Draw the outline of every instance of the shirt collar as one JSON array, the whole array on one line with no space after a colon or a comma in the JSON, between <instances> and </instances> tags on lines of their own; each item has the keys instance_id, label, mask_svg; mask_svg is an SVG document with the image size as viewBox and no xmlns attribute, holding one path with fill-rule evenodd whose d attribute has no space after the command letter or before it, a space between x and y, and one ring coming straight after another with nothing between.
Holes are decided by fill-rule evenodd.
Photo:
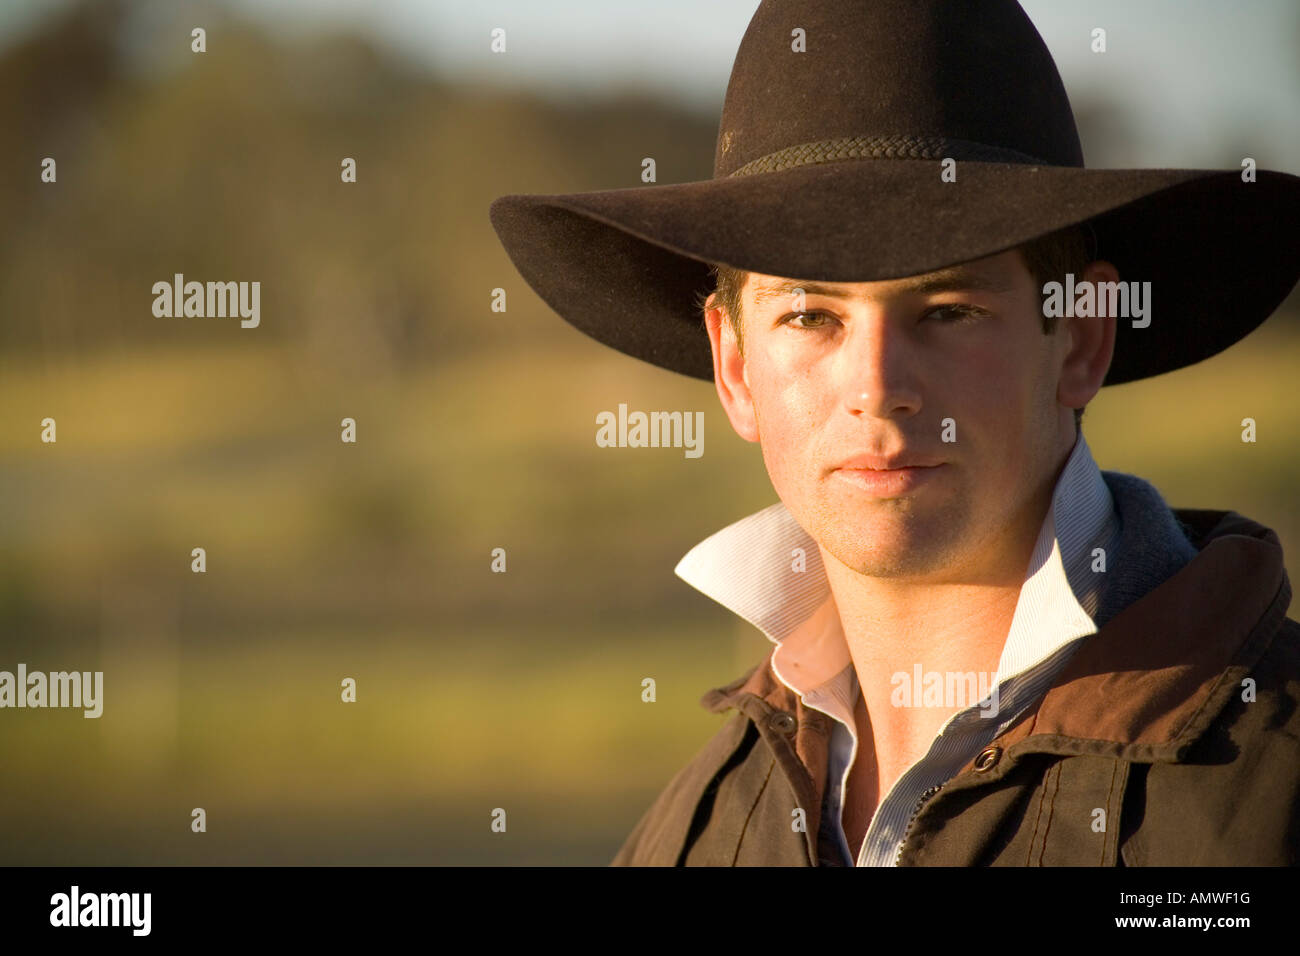
<instances>
[{"instance_id":1,"label":"shirt collar","mask_svg":"<svg viewBox=\"0 0 1300 956\"><path fill-rule=\"evenodd\" d=\"M801 695L828 696L851 713L856 690L850 657L816 542L798 523L781 501L727 526L694 546L676 565L677 576L759 629L776 646L772 659L773 669L784 684ZM1112 498L1081 431L1059 478L1034 547L999 665L998 681L1026 670L1078 637L1097 632L1092 616L1096 609L1101 576L1092 569L1109 556L1094 549L1108 550L1119 530Z\"/></svg>"}]
</instances>

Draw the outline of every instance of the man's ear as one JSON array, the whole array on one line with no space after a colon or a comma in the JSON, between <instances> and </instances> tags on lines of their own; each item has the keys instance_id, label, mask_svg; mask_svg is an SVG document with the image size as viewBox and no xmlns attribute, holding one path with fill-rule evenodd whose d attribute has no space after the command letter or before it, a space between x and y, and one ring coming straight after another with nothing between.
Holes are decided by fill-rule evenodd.
<instances>
[{"instance_id":1,"label":"man's ear","mask_svg":"<svg viewBox=\"0 0 1300 956\"><path fill-rule=\"evenodd\" d=\"M1080 408L1087 404L1099 391L1112 361L1116 329L1116 316L1100 314L1094 317L1064 316L1058 321L1068 324L1064 330L1067 351L1063 358L1057 395L1059 403L1070 408ZM1119 275L1115 266L1107 260L1097 260L1088 265L1077 282L1119 282ZM1105 297L1098 295L1094 297L1098 313L1105 313Z\"/></svg>"},{"instance_id":2,"label":"man's ear","mask_svg":"<svg viewBox=\"0 0 1300 956\"><path fill-rule=\"evenodd\" d=\"M739 348L733 328L718 305L715 292L705 303L705 322L711 344L715 384L722 405L734 429L740 437L752 443L760 439L748 381L748 372Z\"/></svg>"}]
</instances>

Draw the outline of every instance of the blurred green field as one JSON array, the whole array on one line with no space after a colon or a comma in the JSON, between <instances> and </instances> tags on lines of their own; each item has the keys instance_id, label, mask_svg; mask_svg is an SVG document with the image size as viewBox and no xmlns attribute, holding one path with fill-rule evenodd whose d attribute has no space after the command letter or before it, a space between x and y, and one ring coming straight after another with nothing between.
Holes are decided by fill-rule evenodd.
<instances>
[{"instance_id":1,"label":"blurred green field","mask_svg":"<svg viewBox=\"0 0 1300 956\"><path fill-rule=\"evenodd\" d=\"M653 368L631 375L617 358L573 376L573 348L506 363L467 361L434 377L348 383L313 379L288 351L109 356L39 371L4 365L0 400L12 413L0 438L5 488L5 658L38 669L105 669L105 716L92 722L68 711L8 711L1 726L9 783L0 796L0 815L27 823L4 841L6 862L607 862L644 803L722 721L697 706L699 695L753 663L766 642L756 632L740 643L725 613L672 577L675 560L719 519L768 501L757 449L710 431L702 460L667 449L639 457L594 446L596 396L615 393L643 408L712 398L704 383L665 383ZM58 444L41 446L13 425L57 419ZM209 811L209 840L201 842L187 830L193 806ZM337 421L346 414L359 420L357 446L339 443ZM492 808L507 809L509 841L486 829ZM208 552L207 574L190 572L190 549L200 543ZM358 704L339 702L340 679L358 680ZM507 548L508 572L489 574L490 551ZM657 703L639 699L646 675L658 681ZM748 475L748 492L737 494L728 475Z\"/></svg>"}]
</instances>

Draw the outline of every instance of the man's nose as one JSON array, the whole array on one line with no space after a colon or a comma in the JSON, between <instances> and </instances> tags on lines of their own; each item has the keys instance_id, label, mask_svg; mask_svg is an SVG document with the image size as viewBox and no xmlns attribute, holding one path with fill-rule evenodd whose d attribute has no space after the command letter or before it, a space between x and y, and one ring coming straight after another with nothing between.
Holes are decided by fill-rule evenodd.
<instances>
[{"instance_id":1,"label":"man's nose","mask_svg":"<svg viewBox=\"0 0 1300 956\"><path fill-rule=\"evenodd\" d=\"M861 317L851 327L839 357L838 372L847 409L851 414L882 418L889 418L914 414L921 409L921 398L915 375L915 354L904 330L882 313Z\"/></svg>"}]
</instances>

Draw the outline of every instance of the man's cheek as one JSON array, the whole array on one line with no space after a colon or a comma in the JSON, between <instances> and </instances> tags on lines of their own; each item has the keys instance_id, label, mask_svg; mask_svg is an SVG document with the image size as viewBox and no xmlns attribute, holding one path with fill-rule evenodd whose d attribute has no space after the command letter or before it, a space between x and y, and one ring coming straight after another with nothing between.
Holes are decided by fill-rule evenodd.
<instances>
[{"instance_id":1,"label":"man's cheek","mask_svg":"<svg viewBox=\"0 0 1300 956\"><path fill-rule=\"evenodd\" d=\"M957 406L969 408L971 414L978 414L984 418L1001 418L1022 402L1020 387L1022 373L1001 362L994 361L969 366L961 371L953 380L959 390Z\"/></svg>"}]
</instances>

